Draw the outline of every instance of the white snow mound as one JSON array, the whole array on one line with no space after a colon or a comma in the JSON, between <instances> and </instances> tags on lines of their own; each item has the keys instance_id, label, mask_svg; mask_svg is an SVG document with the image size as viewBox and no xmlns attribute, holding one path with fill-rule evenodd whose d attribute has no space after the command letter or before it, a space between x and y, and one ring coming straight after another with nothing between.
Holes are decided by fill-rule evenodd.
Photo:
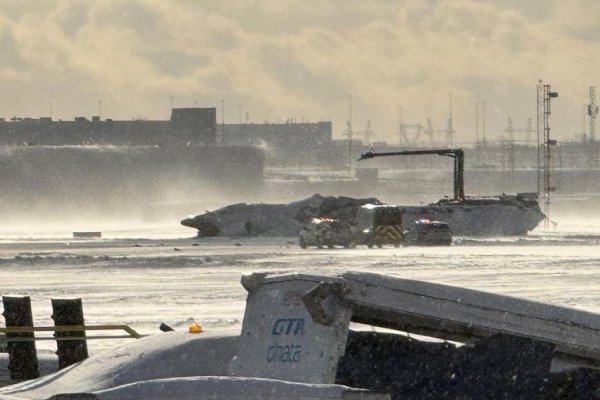
<instances>
[{"instance_id":1,"label":"white snow mound","mask_svg":"<svg viewBox=\"0 0 600 400\"><path fill-rule=\"evenodd\" d=\"M311 384L256 378L220 377L187 377L139 382L93 393L88 399L109 400L146 400L150 399L173 400L212 400L216 399L231 400L278 400L282 399L291 400L325 400L346 398L344 394L350 392L366 393L366 391L339 385ZM56 396L51 400L73 399L73 397L63 396Z\"/></svg>"},{"instance_id":2,"label":"white snow mound","mask_svg":"<svg viewBox=\"0 0 600 400\"><path fill-rule=\"evenodd\" d=\"M0 389L0 399L46 399L56 394L67 393L90 393L138 382L169 378L227 375L228 364L238 351L238 336L211 335L207 332L196 334L170 332L150 336L122 345L111 350L91 357L79 363L59 371L53 374Z\"/></svg>"}]
</instances>

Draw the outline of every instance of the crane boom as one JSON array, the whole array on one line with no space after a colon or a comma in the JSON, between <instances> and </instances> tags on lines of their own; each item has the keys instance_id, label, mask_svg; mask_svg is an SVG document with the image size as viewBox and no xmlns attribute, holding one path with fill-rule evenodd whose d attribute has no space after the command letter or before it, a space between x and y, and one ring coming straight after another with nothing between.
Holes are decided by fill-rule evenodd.
<instances>
[{"instance_id":1,"label":"crane boom","mask_svg":"<svg viewBox=\"0 0 600 400\"><path fill-rule=\"evenodd\" d=\"M464 187L464 151L461 149L430 149L428 150L412 150L393 152L380 152L370 151L362 154L358 161L384 156L399 156L422 155L438 155L450 157L454 159L454 201L460 201L465 200Z\"/></svg>"}]
</instances>

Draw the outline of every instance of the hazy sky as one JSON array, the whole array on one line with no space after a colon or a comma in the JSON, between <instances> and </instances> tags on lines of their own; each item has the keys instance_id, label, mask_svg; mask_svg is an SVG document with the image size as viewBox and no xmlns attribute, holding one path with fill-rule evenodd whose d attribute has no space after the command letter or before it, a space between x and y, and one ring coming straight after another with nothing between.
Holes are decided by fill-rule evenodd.
<instances>
[{"instance_id":1,"label":"hazy sky","mask_svg":"<svg viewBox=\"0 0 600 400\"><path fill-rule=\"evenodd\" d=\"M436 129L445 127L449 112L449 92L453 93L454 122L458 141L473 142L475 135L475 102L486 102L488 136L502 135L510 115L516 128L525 128L529 116L535 120L536 84L540 77L561 95L553 103L551 124L554 137L569 138L582 134L583 105L588 102L588 86L600 84L600 0L515 0L395 1L221 0L110 0L96 1L58 0L1 0L0 7L0 117L49 115L51 103L53 118L71 119L76 115L97 115L101 99L103 117L164 119L169 116L171 95L175 106L214 106L221 110L221 99L225 101L225 122L237 122L241 115L253 122L276 121L292 118L314 121L332 119L336 137L344 130L348 114L348 95L352 94L354 128L360 131L370 119L377 139L396 141L400 106L404 122L425 124L430 117Z\"/></svg>"}]
</instances>

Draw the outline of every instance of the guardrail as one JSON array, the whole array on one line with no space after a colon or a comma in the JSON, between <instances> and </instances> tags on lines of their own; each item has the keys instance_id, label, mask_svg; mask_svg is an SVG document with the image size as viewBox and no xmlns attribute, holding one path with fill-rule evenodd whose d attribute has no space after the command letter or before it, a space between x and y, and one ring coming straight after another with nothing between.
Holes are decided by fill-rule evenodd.
<instances>
[{"instance_id":1,"label":"guardrail","mask_svg":"<svg viewBox=\"0 0 600 400\"><path fill-rule=\"evenodd\" d=\"M120 330L125 331L128 335L85 336L85 340L102 339L129 339L131 338L138 339L148 335L142 335L127 325L119 325L107 324L105 325L77 325L71 326L37 327L8 327L4 328L0 327L0 333L8 334L15 333L46 332L73 332L96 331L111 331ZM65 341L82 340L78 337L44 337L22 338L16 338L0 337L0 343L36 341L52 340L53 341Z\"/></svg>"}]
</instances>

